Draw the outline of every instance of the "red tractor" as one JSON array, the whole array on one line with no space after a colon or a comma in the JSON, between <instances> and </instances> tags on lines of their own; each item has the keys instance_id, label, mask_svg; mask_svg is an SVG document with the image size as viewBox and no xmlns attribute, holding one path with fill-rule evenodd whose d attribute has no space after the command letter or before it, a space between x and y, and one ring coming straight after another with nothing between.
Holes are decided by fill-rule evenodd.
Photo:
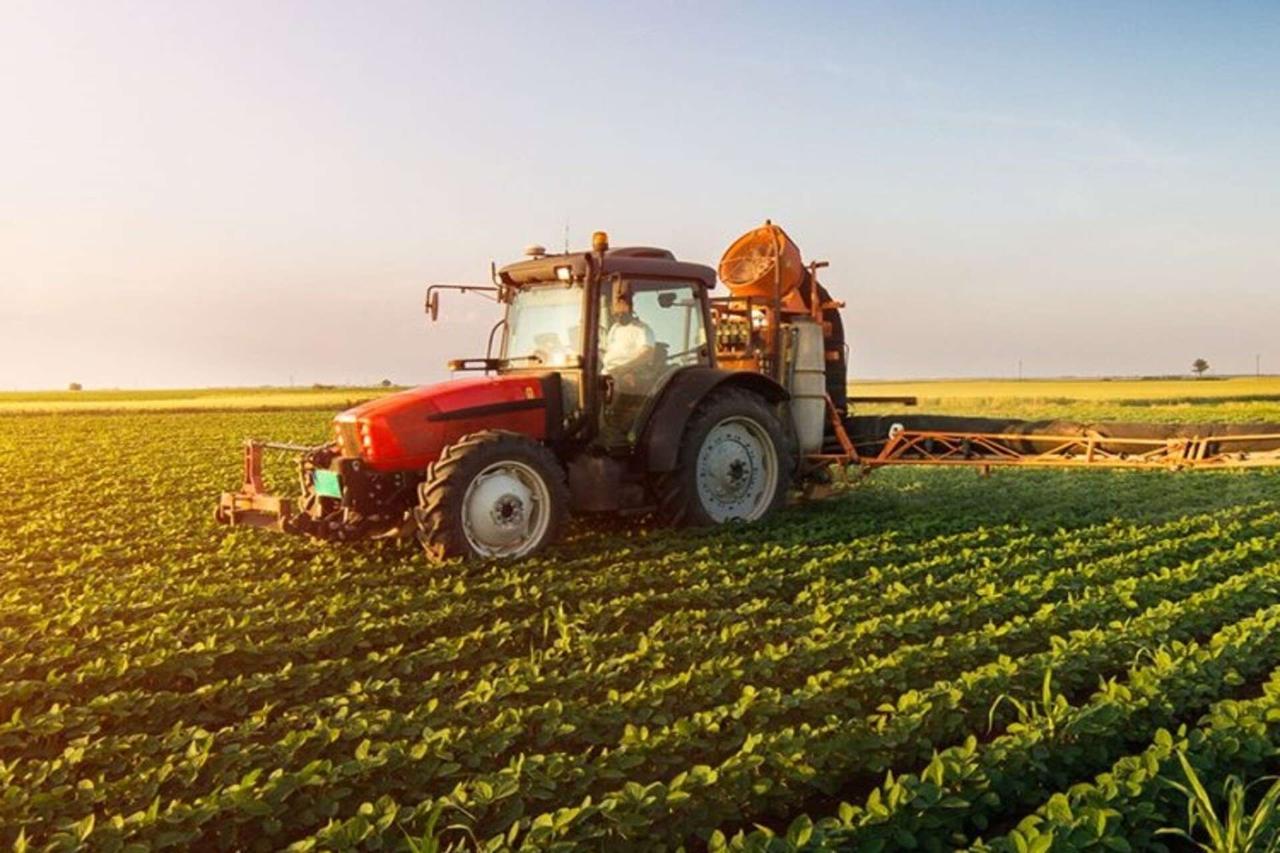
<instances>
[{"instance_id":1,"label":"red tractor","mask_svg":"<svg viewBox=\"0 0 1280 853\"><path fill-rule=\"evenodd\" d=\"M485 291L506 309L491 335L488 357L450 361L453 373L478 373L372 400L335 416L333 442L315 448L248 441L243 489L222 495L216 517L225 523L269 526L331 540L415 535L431 557L515 558L533 553L554 539L569 513L651 513L668 524L706 525L761 519L781 504L792 485L821 466L799 464L803 455L820 450L825 423L827 369L823 314L836 311L779 228L768 224L744 237L738 256L725 258L753 288L728 299L712 300L718 271L653 247L610 248L605 233L594 234L591 251L550 255L532 246L529 259L497 269L493 286L435 285L427 291L427 312L436 320L440 290ZM274 448L299 451L302 495L295 501L264 494L261 475L262 451ZM843 396L843 348L836 346L838 373L830 386Z\"/></svg>"}]
</instances>

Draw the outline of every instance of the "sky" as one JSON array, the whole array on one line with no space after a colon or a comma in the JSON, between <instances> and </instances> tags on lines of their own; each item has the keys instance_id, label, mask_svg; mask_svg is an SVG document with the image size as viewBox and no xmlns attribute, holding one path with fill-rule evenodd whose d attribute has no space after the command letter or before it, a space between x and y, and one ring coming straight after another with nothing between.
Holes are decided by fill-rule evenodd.
<instances>
[{"instance_id":1,"label":"sky","mask_svg":"<svg viewBox=\"0 0 1280 853\"><path fill-rule=\"evenodd\" d=\"M845 302L853 378L1015 376L1120 375L1181 373L1201 356L1220 374L1280 370L1280 3L586 3L66 2L0 1L0 389L217 386L438 381L447 358L483 355L494 308L477 297L445 294L439 324L424 319L422 297L429 282L488 282L490 261L516 261L528 243L585 248L594 229L608 230L614 244L660 245L711 266L737 235L769 218L787 228L808 260L830 260L824 283Z\"/></svg>"}]
</instances>

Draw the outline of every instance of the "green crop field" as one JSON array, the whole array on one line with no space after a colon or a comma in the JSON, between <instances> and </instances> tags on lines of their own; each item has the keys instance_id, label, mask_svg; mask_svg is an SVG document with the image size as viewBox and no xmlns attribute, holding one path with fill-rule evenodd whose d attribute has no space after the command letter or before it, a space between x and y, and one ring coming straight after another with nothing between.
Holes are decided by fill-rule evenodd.
<instances>
[{"instance_id":1,"label":"green crop field","mask_svg":"<svg viewBox=\"0 0 1280 853\"><path fill-rule=\"evenodd\" d=\"M387 542L334 546L213 523L216 493L237 485L239 440L253 435L307 443L326 438L330 406L361 395L341 389L321 392L119 392L94 399L8 394L0 400L0 463L7 508L0 526L0 843L20 849L675 849L1151 849L1180 843L1158 830L1188 825L1183 756L1215 795L1228 775L1250 781L1280 770L1280 472L1126 472L886 470L824 502L794 505L766 523L704 531L656 531L631 522L579 523L546 555L512 564L428 565L411 546ZM1083 418L1280 420L1280 380L1210 382L867 384L858 393L917 393L939 411ZM282 462L268 473L284 487L290 474Z\"/></svg>"}]
</instances>

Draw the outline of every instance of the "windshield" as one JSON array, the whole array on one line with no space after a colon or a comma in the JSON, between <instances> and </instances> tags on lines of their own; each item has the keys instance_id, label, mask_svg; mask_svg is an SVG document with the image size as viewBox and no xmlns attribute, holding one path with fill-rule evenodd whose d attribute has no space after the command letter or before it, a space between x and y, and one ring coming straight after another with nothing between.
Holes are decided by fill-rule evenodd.
<instances>
[{"instance_id":1,"label":"windshield","mask_svg":"<svg viewBox=\"0 0 1280 853\"><path fill-rule=\"evenodd\" d=\"M517 291L508 306L506 331L503 358L511 361L530 360L540 364L555 366L577 365L582 349L582 325L583 291L581 284L556 283L526 286Z\"/></svg>"}]
</instances>

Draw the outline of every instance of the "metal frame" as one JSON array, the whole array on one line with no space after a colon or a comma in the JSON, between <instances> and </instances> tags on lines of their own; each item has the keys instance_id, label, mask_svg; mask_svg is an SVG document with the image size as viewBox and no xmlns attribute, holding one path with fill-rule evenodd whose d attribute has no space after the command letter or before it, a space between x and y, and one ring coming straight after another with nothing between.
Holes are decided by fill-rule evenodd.
<instances>
[{"instance_id":1,"label":"metal frame","mask_svg":"<svg viewBox=\"0 0 1280 853\"><path fill-rule=\"evenodd\" d=\"M1093 433L1082 436L1025 434L957 433L902 430L891 436L878 456L860 461L869 468L887 465L965 465L987 468L995 466L1044 467L1079 467L1176 470L1191 469L1264 467L1280 466L1280 450L1257 451L1230 449L1247 442L1274 441L1280 444L1280 434L1238 436L1173 438L1112 438ZM1008 445L1029 442L1049 445L1045 450L1026 452ZM1141 448L1132 452L1119 452L1106 446L1119 444Z\"/></svg>"},{"instance_id":2,"label":"metal frame","mask_svg":"<svg viewBox=\"0 0 1280 853\"><path fill-rule=\"evenodd\" d=\"M245 440L243 448L242 467L242 486L238 492L223 492L214 516L221 522L236 525L274 528L284 530L292 517L295 506L293 499L267 493L262 478L263 450L276 450L288 452L306 452L316 449L310 446L254 440Z\"/></svg>"},{"instance_id":3,"label":"metal frame","mask_svg":"<svg viewBox=\"0 0 1280 853\"><path fill-rule=\"evenodd\" d=\"M898 465L965 466L986 474L994 467L1143 469L1190 470L1280 467L1280 434L1266 434L1168 438L1109 437L1093 432L1082 435L1065 435L1030 433L974 433L899 429L892 431L877 455L863 456L857 451L828 396L828 415L842 452L810 455L811 460L846 467L857 464L866 474L877 468ZM1240 445L1274 441L1274 450L1240 450ZM1037 445L1042 449L1022 450L1019 446ZM1120 445L1137 449L1120 451L1115 448Z\"/></svg>"}]
</instances>

